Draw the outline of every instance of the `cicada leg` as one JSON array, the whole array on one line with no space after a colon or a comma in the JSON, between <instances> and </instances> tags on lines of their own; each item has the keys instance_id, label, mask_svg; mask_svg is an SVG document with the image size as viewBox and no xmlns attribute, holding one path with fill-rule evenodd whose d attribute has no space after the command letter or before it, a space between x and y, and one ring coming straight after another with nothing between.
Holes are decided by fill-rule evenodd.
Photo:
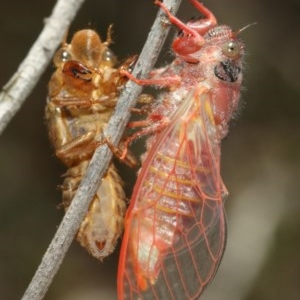
<instances>
[{"instance_id":1,"label":"cicada leg","mask_svg":"<svg viewBox=\"0 0 300 300\"><path fill-rule=\"evenodd\" d=\"M97 99L82 98L76 97L53 98L51 101L58 107L76 108L79 109L89 108L93 105L96 104L100 104L107 108L113 108L116 106L117 98L117 93L113 93L109 95L104 95Z\"/></svg>"},{"instance_id":2,"label":"cicada leg","mask_svg":"<svg viewBox=\"0 0 300 300\"><path fill-rule=\"evenodd\" d=\"M138 104L142 104L143 105L139 108L133 108L132 107L131 112L136 114L143 115L147 114L148 115L151 113L152 109L152 105L154 98L152 95L147 94L143 94L139 96L138 100ZM127 128L130 128L130 126L127 126Z\"/></svg>"},{"instance_id":3,"label":"cicada leg","mask_svg":"<svg viewBox=\"0 0 300 300\"><path fill-rule=\"evenodd\" d=\"M117 147L110 142L109 138L105 137L101 143L106 143L115 156L121 160L124 163L133 168L136 164L136 160L133 154L129 150L129 146L131 142L145 135L151 134L157 132L161 130L169 124L169 118L162 117L160 121L153 121L153 119L149 118L145 120L141 121L130 122L127 124L127 128L132 128L143 127L143 129L139 130L121 141L118 147Z\"/></svg>"},{"instance_id":4,"label":"cicada leg","mask_svg":"<svg viewBox=\"0 0 300 300\"><path fill-rule=\"evenodd\" d=\"M74 97L65 97L63 98L54 98L51 100L56 106L61 107L70 107L83 108L87 108L91 106L94 102L92 99L86 99Z\"/></svg>"},{"instance_id":5,"label":"cicada leg","mask_svg":"<svg viewBox=\"0 0 300 300\"><path fill-rule=\"evenodd\" d=\"M144 86L145 85L150 85L164 87L177 87L181 82L181 77L177 75L172 76L168 76L159 78L139 79L135 77L129 72L125 70L121 70L120 73L124 76L128 77L131 81L135 82L136 84Z\"/></svg>"},{"instance_id":6,"label":"cicada leg","mask_svg":"<svg viewBox=\"0 0 300 300\"><path fill-rule=\"evenodd\" d=\"M143 128L136 132L131 135L127 137L123 140L123 147L124 147L120 155L120 159L122 160L126 157L128 150L128 148L132 141L142 137L142 136L152 134L158 132L167 126L170 122L170 121L167 117L159 116L162 118L159 120L155 119L155 122L151 115L148 119L141 121L129 122L127 126L129 128L138 128L136 127Z\"/></svg>"},{"instance_id":7,"label":"cicada leg","mask_svg":"<svg viewBox=\"0 0 300 300\"><path fill-rule=\"evenodd\" d=\"M69 142L61 146L56 152L57 157L58 157L69 165L68 161L69 162L73 162L77 160L79 160L90 157L98 146L99 146L104 143L101 141L96 141L95 138L95 133L94 131L90 131L88 132L75 138Z\"/></svg>"},{"instance_id":8,"label":"cicada leg","mask_svg":"<svg viewBox=\"0 0 300 300\"><path fill-rule=\"evenodd\" d=\"M217 25L217 21L214 15L205 7L201 3L196 0L189 0L195 8L204 15L204 18L195 21L191 21L185 24L172 14L169 10L163 3L159 1L155 1L155 4L159 6L165 12L169 19L171 23L175 25L181 30L183 34L174 39L173 44L173 48L174 52L178 54L181 58L188 62L195 62L199 61L190 55L200 50L202 46L205 42L205 38L203 36L208 30Z\"/></svg>"}]
</instances>

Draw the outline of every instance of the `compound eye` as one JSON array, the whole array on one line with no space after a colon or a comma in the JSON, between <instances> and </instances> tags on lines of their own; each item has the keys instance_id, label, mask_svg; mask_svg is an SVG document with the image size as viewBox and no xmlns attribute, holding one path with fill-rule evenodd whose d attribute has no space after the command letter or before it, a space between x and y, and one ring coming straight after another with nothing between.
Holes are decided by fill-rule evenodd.
<instances>
[{"instance_id":1,"label":"compound eye","mask_svg":"<svg viewBox=\"0 0 300 300\"><path fill-rule=\"evenodd\" d=\"M238 43L234 41L230 41L228 42L227 42L222 46L222 50L223 54L227 56L227 57L234 58L239 56L240 54L240 47Z\"/></svg>"},{"instance_id":2,"label":"compound eye","mask_svg":"<svg viewBox=\"0 0 300 300\"><path fill-rule=\"evenodd\" d=\"M67 61L71 60L71 55L67 50L62 48L63 49L59 49L56 53L53 60L55 66L58 67L63 63Z\"/></svg>"},{"instance_id":3,"label":"compound eye","mask_svg":"<svg viewBox=\"0 0 300 300\"><path fill-rule=\"evenodd\" d=\"M113 66L114 65L116 64L117 60L117 59L114 53L108 48L107 48L103 51L102 56L102 61L107 63Z\"/></svg>"}]
</instances>

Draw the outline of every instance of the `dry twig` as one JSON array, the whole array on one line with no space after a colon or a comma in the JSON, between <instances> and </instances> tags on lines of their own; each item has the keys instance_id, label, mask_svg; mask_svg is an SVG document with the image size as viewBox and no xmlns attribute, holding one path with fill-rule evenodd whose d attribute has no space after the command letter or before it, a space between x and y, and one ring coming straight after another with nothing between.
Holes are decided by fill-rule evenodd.
<instances>
[{"instance_id":1,"label":"dry twig","mask_svg":"<svg viewBox=\"0 0 300 300\"><path fill-rule=\"evenodd\" d=\"M88 170L79 187L74 198L44 256L31 282L22 299L23 300L35 300L42 299L51 283L73 239L99 185L113 155L106 144L97 149L90 163ZM169 28L163 20L163 13L159 12L152 27L142 52L134 70L133 75L139 77L145 77L153 67L163 44ZM142 88L129 81L119 99L115 112L110 121L104 134L108 137L113 144L117 145L119 142L130 116L130 109L135 106L136 100L142 89ZM165 3L175 14L179 6L181 0L166 0Z\"/></svg>"}]
</instances>

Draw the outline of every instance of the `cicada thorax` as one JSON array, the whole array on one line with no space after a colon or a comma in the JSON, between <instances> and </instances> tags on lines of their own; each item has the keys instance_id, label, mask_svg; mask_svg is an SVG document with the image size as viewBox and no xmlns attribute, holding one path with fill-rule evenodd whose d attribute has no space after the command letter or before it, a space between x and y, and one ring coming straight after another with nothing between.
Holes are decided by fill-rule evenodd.
<instances>
[{"instance_id":1,"label":"cicada thorax","mask_svg":"<svg viewBox=\"0 0 300 300\"><path fill-rule=\"evenodd\" d=\"M103 42L95 31L88 29L75 33L70 44L64 43L53 58L56 69L49 83L49 95L46 108L46 117L48 125L50 139L55 149L57 157L68 167L62 187L63 195L63 205L67 209L85 173L94 152L100 142L95 139L101 134L113 112L120 90L126 81L126 77L120 74L120 69L129 68L134 59L129 59L119 67L115 67L116 59L109 47L110 41L110 30L109 28L107 41ZM125 209L125 196L122 186L122 182L113 165L111 165L98 190L81 225L77 235L78 240L92 255L101 260L114 250L118 237L122 234L123 220Z\"/></svg>"}]
</instances>

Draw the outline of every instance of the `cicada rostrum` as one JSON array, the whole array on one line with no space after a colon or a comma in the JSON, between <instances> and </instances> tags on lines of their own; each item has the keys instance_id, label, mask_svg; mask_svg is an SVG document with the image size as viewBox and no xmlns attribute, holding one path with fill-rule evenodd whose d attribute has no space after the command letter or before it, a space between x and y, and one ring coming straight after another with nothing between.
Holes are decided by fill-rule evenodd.
<instances>
[{"instance_id":1,"label":"cicada rostrum","mask_svg":"<svg viewBox=\"0 0 300 300\"><path fill-rule=\"evenodd\" d=\"M161 2L155 1L165 13L170 21L178 27L181 33L174 39L172 47L176 58L166 67L151 72L148 79L137 79L127 72L122 73L140 85L154 85L167 88L154 103L147 119L130 126L146 126L135 134L128 141L143 134L153 133L147 142L147 150L142 159L142 164L125 219L125 230L121 250L118 274L118 300L152 299L161 300L185 300L198 299L207 285L211 282L222 259L226 242L226 223L224 211L224 200L228 194L220 173L220 143L228 131L228 124L236 110L238 105L242 80L242 66L245 47L238 37L239 31L234 31L227 25L218 25L215 16L197 0L190 0L193 6L202 14L203 18L184 23L177 18Z\"/></svg>"},{"instance_id":2,"label":"cicada rostrum","mask_svg":"<svg viewBox=\"0 0 300 300\"><path fill-rule=\"evenodd\" d=\"M75 33L70 44L65 42L55 55L54 62L56 69L49 83L49 95L46 108L46 117L51 141L55 149L56 156L68 167L62 187L63 195L63 206L67 209L85 173L93 154L100 142L95 139L104 129L114 109L119 93L127 78L120 74L120 70L124 69L129 70L134 59L129 59L116 69L116 58L109 47L111 40L111 27L109 27L107 40L103 42L95 31L90 29L81 30ZM95 257L101 260L114 250L116 242L123 230L123 219L126 207L125 196L122 186L122 181L113 164L111 164L93 200L77 234L77 240Z\"/></svg>"}]
</instances>

